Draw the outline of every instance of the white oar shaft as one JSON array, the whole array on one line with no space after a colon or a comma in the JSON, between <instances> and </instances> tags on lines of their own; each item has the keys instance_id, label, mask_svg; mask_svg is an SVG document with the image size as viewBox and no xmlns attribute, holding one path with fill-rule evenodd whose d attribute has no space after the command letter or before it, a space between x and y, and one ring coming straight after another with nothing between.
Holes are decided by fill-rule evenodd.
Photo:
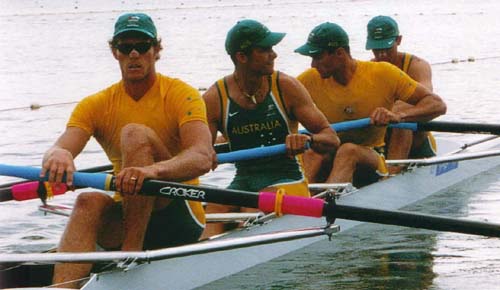
<instances>
[{"instance_id":1,"label":"white oar shaft","mask_svg":"<svg viewBox=\"0 0 500 290\"><path fill-rule=\"evenodd\" d=\"M265 234L239 238L227 239L216 241L203 242L194 244L157 250L137 252L99 252L77 253L44 253L22 254L0 254L0 263L58 263L62 262L81 263L110 262L119 262L126 261L147 262L206 253L242 248L273 243L282 242L300 239L315 237L323 235L330 235L339 231L338 225L333 225L328 228L311 228Z\"/></svg>"},{"instance_id":2,"label":"white oar shaft","mask_svg":"<svg viewBox=\"0 0 500 290\"><path fill-rule=\"evenodd\" d=\"M461 161L475 159L490 157L499 156L500 154L500 150L491 150L487 151L478 152L470 153L464 153L456 154L448 156L427 158L421 159L412 159L390 160L386 160L386 163L390 165L404 165L413 164L419 166L426 166L444 163Z\"/></svg>"}]
</instances>

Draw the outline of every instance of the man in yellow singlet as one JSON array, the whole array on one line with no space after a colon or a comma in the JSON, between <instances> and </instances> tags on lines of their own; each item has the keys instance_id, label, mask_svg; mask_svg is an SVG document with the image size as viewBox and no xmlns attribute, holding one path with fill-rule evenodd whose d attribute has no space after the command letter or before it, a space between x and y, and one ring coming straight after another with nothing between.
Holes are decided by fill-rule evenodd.
<instances>
[{"instance_id":1,"label":"man in yellow singlet","mask_svg":"<svg viewBox=\"0 0 500 290\"><path fill-rule=\"evenodd\" d=\"M66 173L66 183L71 187L75 170L74 158L82 151L90 137L94 137L103 148L109 159L113 163L118 193L113 197L101 192L86 192L79 194L58 248L58 252L82 252L95 251L98 243L103 249L120 249L124 251L139 251L145 249L154 249L196 242L203 232L205 221L203 208L200 203L141 195L137 195L145 179L157 179L198 184L198 177L211 169L215 159L210 132L207 124L205 104L198 91L182 81L156 72L155 65L162 47L154 23L148 15L140 13L129 13L121 16L117 19L113 36L109 43L110 50L120 67L122 80L99 92L83 99L75 108L64 132L50 149L44 154L41 177L48 175L50 182L60 182ZM77 280L89 275L92 264L64 264L56 264L53 282L62 287L77 288Z\"/></svg>"},{"instance_id":2,"label":"man in yellow singlet","mask_svg":"<svg viewBox=\"0 0 500 290\"><path fill-rule=\"evenodd\" d=\"M376 16L370 20L367 26L367 35L366 50L372 50L374 57L374 61L385 61L393 64L402 70L415 80L432 91L433 90L432 79L432 73L430 64L423 59L411 54L398 51L398 47L401 43L402 37L400 34L397 22L392 18L388 16ZM436 155L436 144L433 135L429 132L421 131L411 132L410 130L398 129L388 129L386 136L386 155L387 159L428 158ZM412 105L400 101L396 101L393 111L398 112ZM399 172L402 168L398 166L390 166L389 173L394 174Z\"/></svg>"},{"instance_id":3,"label":"man in yellow singlet","mask_svg":"<svg viewBox=\"0 0 500 290\"><path fill-rule=\"evenodd\" d=\"M427 121L445 113L447 107L438 95L432 93L429 89L413 80L405 73L393 65L385 62L371 62L356 60L350 55L349 39L347 33L337 24L327 22L315 27L308 36L307 43L294 51L312 58L311 68L302 73L298 78L308 90L317 106L326 116L330 123L370 117L372 126L366 128L339 133L341 145L335 154L319 154L310 150L304 155L306 170L310 182L354 182L355 186L359 186L375 180L387 173L383 152L385 131L389 123ZM415 105L397 112L391 111L397 99Z\"/></svg>"},{"instance_id":4,"label":"man in yellow singlet","mask_svg":"<svg viewBox=\"0 0 500 290\"><path fill-rule=\"evenodd\" d=\"M272 48L281 41L285 34L271 31L258 21L248 19L240 21L228 31L225 47L234 64L234 72L222 78L209 88L203 96L207 105L207 117L214 141L219 130L229 143L230 151L275 145L286 143L287 156L283 155L238 162L236 164L236 175L228 188L251 191L266 191L275 192L281 188L287 194L305 196L310 196L302 164L302 155L308 142L314 152L326 153L335 149L339 144L338 138L324 116L314 105L307 91L300 82L285 73L274 70L274 61L277 55ZM230 209L225 206L209 204L206 212L224 212ZM311 134L298 134L298 126L299 121ZM222 231L214 227L212 234Z\"/></svg>"}]
</instances>

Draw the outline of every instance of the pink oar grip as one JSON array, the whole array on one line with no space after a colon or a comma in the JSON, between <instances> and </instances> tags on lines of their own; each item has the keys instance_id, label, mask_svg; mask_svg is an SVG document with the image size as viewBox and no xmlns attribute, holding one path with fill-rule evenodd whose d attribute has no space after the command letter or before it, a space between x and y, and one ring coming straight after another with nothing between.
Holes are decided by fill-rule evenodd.
<instances>
[{"instance_id":1,"label":"pink oar grip","mask_svg":"<svg viewBox=\"0 0 500 290\"><path fill-rule=\"evenodd\" d=\"M27 182L13 185L11 189L13 198L18 201L33 199L38 198L37 190L39 182L37 181L33 181L31 182ZM58 184L51 184L53 194L55 195L64 194L67 190L67 185L62 183Z\"/></svg>"},{"instance_id":2,"label":"pink oar grip","mask_svg":"<svg viewBox=\"0 0 500 290\"><path fill-rule=\"evenodd\" d=\"M284 214L289 214L305 216L314 217L322 217L323 213L324 201L320 199L316 199L298 196L284 195L282 203L282 208L281 212ZM275 206L276 194L268 192L261 192L259 195L258 205L260 210L267 212L271 212L275 211Z\"/></svg>"}]
</instances>

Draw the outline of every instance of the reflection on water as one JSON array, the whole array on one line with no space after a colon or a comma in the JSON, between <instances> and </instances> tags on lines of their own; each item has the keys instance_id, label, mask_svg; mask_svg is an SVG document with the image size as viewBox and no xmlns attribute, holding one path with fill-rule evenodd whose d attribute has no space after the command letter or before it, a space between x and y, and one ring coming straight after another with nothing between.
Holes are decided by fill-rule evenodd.
<instances>
[{"instance_id":1,"label":"reflection on water","mask_svg":"<svg viewBox=\"0 0 500 290\"><path fill-rule=\"evenodd\" d=\"M392 289L472 289L477 285L482 285L484 289L497 289L495 274L500 274L500 243L499 239L449 233L437 233L433 231L372 224L364 224L353 229L343 232L331 241L321 241L310 247L262 265L207 285L199 289L221 289L230 285L232 289ZM478 204L486 200L497 201L496 209L500 203L500 184L496 183L500 171L500 167L479 177L474 178L404 209L404 210L451 217L466 217L472 219L500 223L500 217L494 209L486 210Z\"/></svg>"}]
</instances>

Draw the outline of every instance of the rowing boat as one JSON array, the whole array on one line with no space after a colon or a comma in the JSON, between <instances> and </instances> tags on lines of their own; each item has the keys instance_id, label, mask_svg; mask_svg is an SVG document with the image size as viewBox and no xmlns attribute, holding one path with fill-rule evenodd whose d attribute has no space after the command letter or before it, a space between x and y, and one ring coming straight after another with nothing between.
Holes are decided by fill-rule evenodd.
<instances>
[{"instance_id":1,"label":"rowing boat","mask_svg":"<svg viewBox=\"0 0 500 290\"><path fill-rule=\"evenodd\" d=\"M117 252L87 253L85 259L78 254L55 258L54 254L35 254L23 258L28 261L49 262L60 261L115 262L119 263L113 269L93 274L81 289L164 289L166 284L170 289L192 289L231 275L325 239L324 227L327 223L322 219L309 217L286 215L278 218L271 214L246 223L246 226L198 244L148 252L129 253ZM371 185L358 189L342 190L336 201L340 205L377 208L387 210L400 209L480 173L500 165L500 140L489 138L464 146L448 139L438 138L439 157L422 160L395 160L388 163L408 164L408 170L401 174ZM339 228L346 231L362 223L355 220L337 219L334 227L329 228L328 236ZM5 260L6 255L0 255L0 262ZM488 157L486 161L480 157Z\"/></svg>"},{"instance_id":2,"label":"rowing boat","mask_svg":"<svg viewBox=\"0 0 500 290\"><path fill-rule=\"evenodd\" d=\"M140 265L127 271L120 271L98 274L94 274L83 289L143 289L145 285L150 285L150 289L159 289L167 285L173 289L190 289L198 287L302 248L325 238L320 236L311 238L217 252L207 253L164 260ZM446 153L463 154L459 159L485 151L500 148L500 141L495 139L461 150L456 142L439 139L439 155L448 160L444 163L437 163L427 166L420 166L414 162L410 170L402 174L374 184L367 186L356 191L342 196L336 200L338 204L394 210L407 206L475 175L500 165L500 157L489 157L488 161L477 159L458 161L445 158ZM257 235L287 229L312 227L324 225L325 221L314 218L291 216L284 216L267 223L250 226L244 230L238 230L214 240L219 240ZM344 231L354 227L361 222L351 220L337 219L336 224Z\"/></svg>"}]
</instances>

